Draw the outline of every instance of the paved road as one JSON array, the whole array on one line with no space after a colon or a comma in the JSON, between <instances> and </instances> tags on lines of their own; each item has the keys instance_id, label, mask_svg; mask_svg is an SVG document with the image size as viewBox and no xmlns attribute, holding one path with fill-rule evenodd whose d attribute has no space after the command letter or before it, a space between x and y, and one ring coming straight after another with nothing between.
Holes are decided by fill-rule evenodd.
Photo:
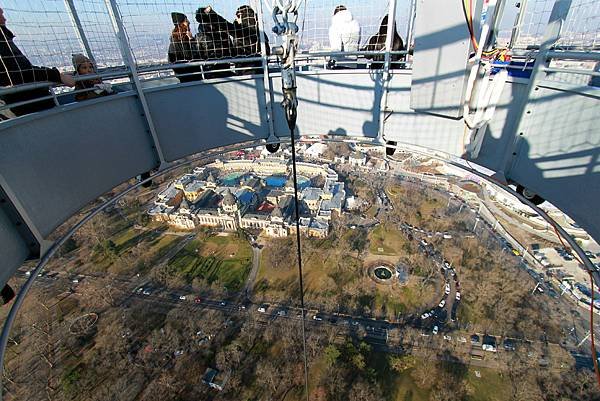
<instances>
[{"instance_id":1,"label":"paved road","mask_svg":"<svg viewBox=\"0 0 600 401\"><path fill-rule=\"evenodd\" d=\"M246 298L251 299L252 297L252 293L258 271L260 267L260 263L262 250L260 246L252 246L253 253L252 268L250 272L244 288L244 291Z\"/></svg>"}]
</instances>

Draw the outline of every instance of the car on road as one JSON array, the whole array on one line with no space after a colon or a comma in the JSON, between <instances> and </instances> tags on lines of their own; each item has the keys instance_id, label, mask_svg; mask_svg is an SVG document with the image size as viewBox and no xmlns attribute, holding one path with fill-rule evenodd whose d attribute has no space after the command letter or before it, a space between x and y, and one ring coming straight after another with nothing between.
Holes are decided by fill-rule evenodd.
<instances>
[{"instance_id":1,"label":"car on road","mask_svg":"<svg viewBox=\"0 0 600 401\"><path fill-rule=\"evenodd\" d=\"M269 305L265 304L263 304L258 307L258 312L262 313L266 313L267 309L268 309Z\"/></svg>"},{"instance_id":2,"label":"car on road","mask_svg":"<svg viewBox=\"0 0 600 401\"><path fill-rule=\"evenodd\" d=\"M432 333L435 335L437 335L439 331L439 329L437 325L436 324L433 328Z\"/></svg>"},{"instance_id":3,"label":"car on road","mask_svg":"<svg viewBox=\"0 0 600 401\"><path fill-rule=\"evenodd\" d=\"M318 313L317 313L313 316L313 320L318 321L322 321L323 319L323 317Z\"/></svg>"},{"instance_id":4,"label":"car on road","mask_svg":"<svg viewBox=\"0 0 600 401\"><path fill-rule=\"evenodd\" d=\"M458 301L462 300L461 299L461 293L457 291L456 294L455 299Z\"/></svg>"},{"instance_id":5,"label":"car on road","mask_svg":"<svg viewBox=\"0 0 600 401\"><path fill-rule=\"evenodd\" d=\"M194 303L199 304L202 302L201 298L198 296L197 295L194 299Z\"/></svg>"},{"instance_id":6,"label":"car on road","mask_svg":"<svg viewBox=\"0 0 600 401\"><path fill-rule=\"evenodd\" d=\"M589 251L585 251L585 255L589 258L592 259L596 259L596 257L593 253Z\"/></svg>"},{"instance_id":7,"label":"car on road","mask_svg":"<svg viewBox=\"0 0 600 401\"><path fill-rule=\"evenodd\" d=\"M443 308L445 306L446 302L445 300L441 300L441 301L438 306L439 308Z\"/></svg>"},{"instance_id":8,"label":"car on road","mask_svg":"<svg viewBox=\"0 0 600 401\"><path fill-rule=\"evenodd\" d=\"M429 318L430 316L429 312L425 312L425 313L421 315L421 319L423 320Z\"/></svg>"}]
</instances>

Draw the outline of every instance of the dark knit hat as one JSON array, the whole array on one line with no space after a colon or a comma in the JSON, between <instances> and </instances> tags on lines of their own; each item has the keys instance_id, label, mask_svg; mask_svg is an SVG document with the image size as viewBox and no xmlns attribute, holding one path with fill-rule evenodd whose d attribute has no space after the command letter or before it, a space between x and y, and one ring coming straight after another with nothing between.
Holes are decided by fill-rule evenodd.
<instances>
[{"instance_id":1,"label":"dark knit hat","mask_svg":"<svg viewBox=\"0 0 600 401\"><path fill-rule=\"evenodd\" d=\"M339 5L335 8L334 13L335 16L338 12L347 10L347 8L343 5Z\"/></svg>"},{"instance_id":2,"label":"dark knit hat","mask_svg":"<svg viewBox=\"0 0 600 401\"><path fill-rule=\"evenodd\" d=\"M186 19L187 21L187 17L185 14L176 12L172 12L171 14L172 20L175 25L177 25L184 22Z\"/></svg>"}]
</instances>

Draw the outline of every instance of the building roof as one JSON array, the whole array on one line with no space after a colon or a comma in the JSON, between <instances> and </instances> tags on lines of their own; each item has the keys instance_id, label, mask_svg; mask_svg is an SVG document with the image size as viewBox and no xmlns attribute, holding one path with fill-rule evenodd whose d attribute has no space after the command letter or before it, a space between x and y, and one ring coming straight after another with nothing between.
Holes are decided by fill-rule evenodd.
<instances>
[{"instance_id":1,"label":"building roof","mask_svg":"<svg viewBox=\"0 0 600 401\"><path fill-rule=\"evenodd\" d=\"M175 185L172 184L156 196L158 197L158 198L163 200L166 199L170 199L176 196L178 191L179 190L173 186Z\"/></svg>"},{"instance_id":2,"label":"building roof","mask_svg":"<svg viewBox=\"0 0 600 401\"><path fill-rule=\"evenodd\" d=\"M269 197L279 197L285 194L283 191L274 189L268 192L266 196Z\"/></svg>"},{"instance_id":3,"label":"building roof","mask_svg":"<svg viewBox=\"0 0 600 401\"><path fill-rule=\"evenodd\" d=\"M190 210L190 206L186 199L184 198L180 204L179 208L181 209L185 209Z\"/></svg>"},{"instance_id":4,"label":"building roof","mask_svg":"<svg viewBox=\"0 0 600 401\"><path fill-rule=\"evenodd\" d=\"M237 204L237 200L233 194L232 193L228 188L224 195L223 200L223 205L228 206L232 206L236 204Z\"/></svg>"},{"instance_id":5,"label":"building roof","mask_svg":"<svg viewBox=\"0 0 600 401\"><path fill-rule=\"evenodd\" d=\"M184 191L187 192L197 192L205 187L205 182L203 181L198 181L196 180L189 183L189 184L184 187Z\"/></svg>"},{"instance_id":6,"label":"building roof","mask_svg":"<svg viewBox=\"0 0 600 401\"><path fill-rule=\"evenodd\" d=\"M238 199L241 204L247 205L251 204L254 198L255 194L254 192L246 188L244 188L237 191L236 192L234 196Z\"/></svg>"},{"instance_id":7,"label":"building roof","mask_svg":"<svg viewBox=\"0 0 600 401\"><path fill-rule=\"evenodd\" d=\"M324 230L328 229L329 225L329 223L325 220L317 218L316 219L312 219L310 223L310 228L322 230Z\"/></svg>"},{"instance_id":8,"label":"building roof","mask_svg":"<svg viewBox=\"0 0 600 401\"><path fill-rule=\"evenodd\" d=\"M222 197L214 191L209 189L203 192L195 203L195 208L212 209L216 209Z\"/></svg>"},{"instance_id":9,"label":"building roof","mask_svg":"<svg viewBox=\"0 0 600 401\"><path fill-rule=\"evenodd\" d=\"M270 213L275 209L275 205L268 201L265 201L261 203L256 210L258 212L266 213Z\"/></svg>"},{"instance_id":10,"label":"building roof","mask_svg":"<svg viewBox=\"0 0 600 401\"><path fill-rule=\"evenodd\" d=\"M277 206L276 206L272 212L271 215L273 217L279 218L283 218L283 214L281 209Z\"/></svg>"},{"instance_id":11,"label":"building roof","mask_svg":"<svg viewBox=\"0 0 600 401\"><path fill-rule=\"evenodd\" d=\"M257 188L261 186L261 181L259 178L253 177L244 182L242 186L246 186L250 188Z\"/></svg>"},{"instance_id":12,"label":"building roof","mask_svg":"<svg viewBox=\"0 0 600 401\"><path fill-rule=\"evenodd\" d=\"M321 195L323 194L323 190L319 188L309 187L302 191L302 198L306 201L314 201L320 199Z\"/></svg>"}]
</instances>

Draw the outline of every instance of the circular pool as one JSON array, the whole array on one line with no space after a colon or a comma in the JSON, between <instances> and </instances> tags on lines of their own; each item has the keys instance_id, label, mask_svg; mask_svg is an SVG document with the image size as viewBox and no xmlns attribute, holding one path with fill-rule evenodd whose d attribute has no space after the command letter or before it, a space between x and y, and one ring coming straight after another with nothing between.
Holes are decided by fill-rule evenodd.
<instances>
[{"instance_id":1,"label":"circular pool","mask_svg":"<svg viewBox=\"0 0 600 401\"><path fill-rule=\"evenodd\" d=\"M388 267L384 266L379 266L374 268L373 272L376 277L380 280L388 280L393 277L392 276L392 272Z\"/></svg>"}]
</instances>

